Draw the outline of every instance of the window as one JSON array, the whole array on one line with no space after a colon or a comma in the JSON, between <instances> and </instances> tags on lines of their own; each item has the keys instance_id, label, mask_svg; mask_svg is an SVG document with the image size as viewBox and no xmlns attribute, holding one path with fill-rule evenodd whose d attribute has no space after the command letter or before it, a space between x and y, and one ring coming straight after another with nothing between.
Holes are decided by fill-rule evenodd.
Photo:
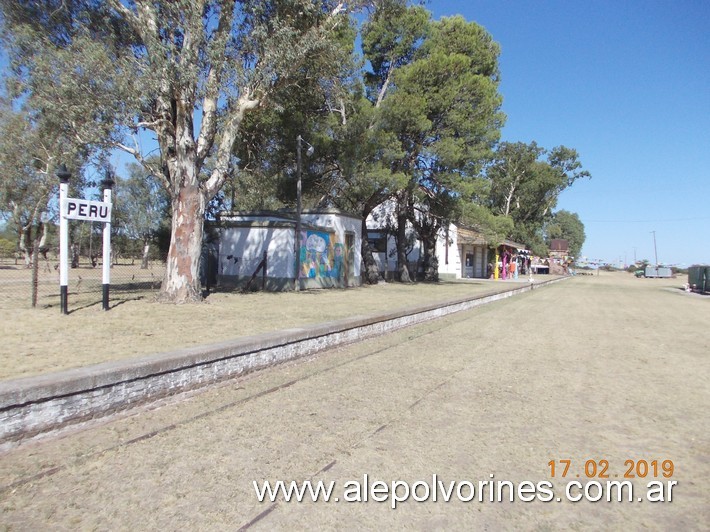
<instances>
[{"instance_id":1,"label":"window","mask_svg":"<svg viewBox=\"0 0 710 532\"><path fill-rule=\"evenodd\" d=\"M367 234L368 242L372 250L379 253L387 253L387 234L383 232L377 231L369 231Z\"/></svg>"}]
</instances>

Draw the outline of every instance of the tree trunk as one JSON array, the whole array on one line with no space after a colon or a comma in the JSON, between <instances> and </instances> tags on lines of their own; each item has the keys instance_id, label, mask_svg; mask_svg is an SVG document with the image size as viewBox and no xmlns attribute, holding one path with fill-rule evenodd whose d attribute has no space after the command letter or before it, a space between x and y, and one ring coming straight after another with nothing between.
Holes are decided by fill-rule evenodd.
<instances>
[{"instance_id":1,"label":"tree trunk","mask_svg":"<svg viewBox=\"0 0 710 532\"><path fill-rule=\"evenodd\" d=\"M202 300L201 287L199 275L199 266L201 254L203 231L203 222L206 204L205 195L200 189L195 180L195 184L181 186L177 195L172 202L173 213L172 218L171 239L166 264L166 270L159 299L164 302L184 303L189 302L198 302Z\"/></svg>"},{"instance_id":2,"label":"tree trunk","mask_svg":"<svg viewBox=\"0 0 710 532\"><path fill-rule=\"evenodd\" d=\"M35 239L33 250L32 281L32 288L31 295L32 307L36 308L37 305L38 291L39 253L40 245L38 239Z\"/></svg>"},{"instance_id":3,"label":"tree trunk","mask_svg":"<svg viewBox=\"0 0 710 532\"><path fill-rule=\"evenodd\" d=\"M380 273L367 237L367 232L366 219L363 217L362 226L361 250L362 260L362 270L365 274L365 281L369 284L377 284L380 277Z\"/></svg>"},{"instance_id":4,"label":"tree trunk","mask_svg":"<svg viewBox=\"0 0 710 532\"><path fill-rule=\"evenodd\" d=\"M39 246L40 252L44 254L46 259L46 243L48 235L48 224L44 223L41 223L41 236L39 236ZM37 235L34 237L37 238Z\"/></svg>"},{"instance_id":5,"label":"tree trunk","mask_svg":"<svg viewBox=\"0 0 710 532\"><path fill-rule=\"evenodd\" d=\"M149 254L150 248L150 243L146 240L145 242L144 240L144 245L141 265L141 269L148 269Z\"/></svg>"},{"instance_id":6,"label":"tree trunk","mask_svg":"<svg viewBox=\"0 0 710 532\"><path fill-rule=\"evenodd\" d=\"M29 269L32 265L32 251L27 242L31 242L31 225L20 227L19 231L18 248L23 254L24 257L25 267Z\"/></svg>"},{"instance_id":7,"label":"tree trunk","mask_svg":"<svg viewBox=\"0 0 710 532\"><path fill-rule=\"evenodd\" d=\"M422 243L422 250L423 254L422 258L424 278L425 281L436 282L439 280L438 269L438 259L436 255L436 245L441 224L434 218L423 214L418 221L416 220L412 221Z\"/></svg>"},{"instance_id":8,"label":"tree trunk","mask_svg":"<svg viewBox=\"0 0 710 532\"><path fill-rule=\"evenodd\" d=\"M71 268L75 269L79 267L80 257L80 248L78 243L73 243L71 247Z\"/></svg>"},{"instance_id":9,"label":"tree trunk","mask_svg":"<svg viewBox=\"0 0 710 532\"><path fill-rule=\"evenodd\" d=\"M407 247L406 228L407 218L406 211L402 208L398 206L397 219L397 239L396 237L398 269L399 277L400 282L407 283L412 282L407 265L407 255L406 251Z\"/></svg>"},{"instance_id":10,"label":"tree trunk","mask_svg":"<svg viewBox=\"0 0 710 532\"><path fill-rule=\"evenodd\" d=\"M437 232L433 231L421 236L423 247L423 254L424 280L432 282L438 282L439 278L438 273L438 259L436 255L436 236Z\"/></svg>"}]
</instances>

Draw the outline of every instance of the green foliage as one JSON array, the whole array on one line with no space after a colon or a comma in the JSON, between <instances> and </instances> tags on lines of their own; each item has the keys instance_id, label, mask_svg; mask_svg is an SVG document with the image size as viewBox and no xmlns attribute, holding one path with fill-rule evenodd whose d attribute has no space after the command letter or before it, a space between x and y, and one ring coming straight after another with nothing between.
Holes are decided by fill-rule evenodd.
<instances>
[{"instance_id":1,"label":"green foliage","mask_svg":"<svg viewBox=\"0 0 710 532\"><path fill-rule=\"evenodd\" d=\"M514 224L511 217L493 214L490 209L486 206L474 201L461 202L462 210L460 220L464 225L476 227L488 242L493 243L501 242L505 239L512 233Z\"/></svg>"},{"instance_id":2,"label":"green foliage","mask_svg":"<svg viewBox=\"0 0 710 532\"><path fill-rule=\"evenodd\" d=\"M302 158L304 206L311 207L328 203L336 175L347 164L340 150L343 138L348 135L346 124L354 112L352 100L357 93L351 80L355 73L355 64L345 59L337 76L328 87L321 87L317 72L303 71L303 79L294 86L276 92L271 99L279 105L259 109L245 117L235 151L237 169L224 191L224 203L239 210L271 209L296 204L296 139L300 134L306 143L302 146L314 145L314 156ZM343 57L351 57L354 34L350 25L340 44Z\"/></svg>"},{"instance_id":3,"label":"green foliage","mask_svg":"<svg viewBox=\"0 0 710 532\"><path fill-rule=\"evenodd\" d=\"M405 185L406 177L400 172L393 170L394 162L404 155L395 136L382 126L380 110L361 94L355 93L350 103L350 114L346 123L333 124L340 119L337 115L330 115L330 127L334 133L331 143L322 147L330 152L330 167L334 169L329 175L322 192L327 192L329 202L343 209L361 214L365 218L373 208Z\"/></svg>"},{"instance_id":4,"label":"green foliage","mask_svg":"<svg viewBox=\"0 0 710 532\"><path fill-rule=\"evenodd\" d=\"M441 228L450 222L459 220L466 209L466 204L478 195L481 170L499 136L504 117L500 110L502 100L498 91L497 46L483 28L460 17L450 17L431 23L426 37L410 63L401 66L393 75L394 88L382 104L384 126L399 138L404 157L395 163L397 168L409 178L408 186L399 196L399 201L408 211L407 216L423 241L426 278L436 274L434 251L436 239ZM479 219L490 221L486 216Z\"/></svg>"},{"instance_id":5,"label":"green foliage","mask_svg":"<svg viewBox=\"0 0 710 532\"><path fill-rule=\"evenodd\" d=\"M589 172L581 170L581 164L575 150L561 146L548 151L533 142L526 144L521 142L513 143L504 142L499 145L494 158L487 171L487 175L491 182L490 193L488 203L493 212L512 217L515 226L511 235L514 239L526 244L537 253L545 256L548 250L543 237L544 224L549 223L561 192L573 184L577 179L590 177ZM582 225L582 233L563 215L565 224L564 231L569 230L580 250L584 239ZM540 159L546 155L546 160Z\"/></svg>"},{"instance_id":6,"label":"green foliage","mask_svg":"<svg viewBox=\"0 0 710 532\"><path fill-rule=\"evenodd\" d=\"M569 247L569 254L574 257L579 257L586 237L583 224L576 213L572 213L565 210L561 210L554 213L550 221L546 224L545 231L546 236L545 243L549 246L552 239L564 239L568 241Z\"/></svg>"},{"instance_id":7,"label":"green foliage","mask_svg":"<svg viewBox=\"0 0 710 532\"><path fill-rule=\"evenodd\" d=\"M497 141L504 116L499 112L501 98L497 91L497 69L481 70L477 56L467 55L481 47L479 43L466 41L467 47L462 44L463 36L478 40L487 34L474 23L467 23L458 17L432 23L430 36L416 55L416 60L400 69L395 76L396 89L385 103L387 125L396 133L407 150L408 161L402 162L427 179L438 173L452 180L450 173L463 174L467 177L475 176L493 144ZM462 26L470 31L453 31ZM497 47L493 47L491 53L495 55Z\"/></svg>"},{"instance_id":8,"label":"green foliage","mask_svg":"<svg viewBox=\"0 0 710 532\"><path fill-rule=\"evenodd\" d=\"M4 258L8 258L13 257L15 253L17 248L16 243L4 237L0 237L0 257Z\"/></svg>"},{"instance_id":9,"label":"green foliage","mask_svg":"<svg viewBox=\"0 0 710 532\"><path fill-rule=\"evenodd\" d=\"M315 147L314 158L303 157L303 206L335 206L367 216L383 200L397 197L401 214L415 226L429 256L439 228L454 220L477 226L492 242L509 236L542 251L545 222L548 235L573 231L563 223L549 222L560 192L588 173L582 170L577 152L563 146L547 151L533 143L501 143L494 152L504 120L498 88L500 47L484 28L459 16L433 21L427 9L404 0L350 1L347 9L374 6L361 28L362 57L355 55L356 22L337 0L245 0L125 2L121 0L1 0L3 41L10 59L9 95L24 106L18 115L6 101L0 122L2 138L21 138L24 154L7 141L0 142L0 168L9 178L2 183L0 209L7 218L19 203L24 213L14 224L25 227L42 216L55 183L53 172L58 161L70 163L75 174L81 174L79 160L105 166L107 151L118 148L134 155L139 166L131 167L131 178L119 183L116 194L117 238L151 240L165 234L166 204L176 207L172 230L201 239L201 225L193 223L209 209L270 209L295 203L295 145L298 134ZM175 258L192 254L191 261L168 261L195 266L199 247L188 238L172 251ZM145 131L156 137L158 155L151 157L140 146ZM174 279L194 279L194 272L181 272ZM192 211L179 212L183 205L199 205ZM191 193L200 200L186 201Z\"/></svg>"},{"instance_id":10,"label":"green foliage","mask_svg":"<svg viewBox=\"0 0 710 532\"><path fill-rule=\"evenodd\" d=\"M123 239L125 249L131 248L140 254L144 245L155 242L160 229L170 225L170 203L168 194L161 182L157 177L147 172L145 168L137 164L133 163L128 165L129 176L125 179L119 178L115 184L113 198L112 229L115 234L114 241L119 242Z\"/></svg>"},{"instance_id":11,"label":"green foliage","mask_svg":"<svg viewBox=\"0 0 710 532\"><path fill-rule=\"evenodd\" d=\"M362 27L362 48L364 57L370 62L373 71L365 73L365 78L369 99L379 107L391 83L394 72L412 61L416 52L429 30L431 14L421 6L407 6L404 0L384 0Z\"/></svg>"}]
</instances>

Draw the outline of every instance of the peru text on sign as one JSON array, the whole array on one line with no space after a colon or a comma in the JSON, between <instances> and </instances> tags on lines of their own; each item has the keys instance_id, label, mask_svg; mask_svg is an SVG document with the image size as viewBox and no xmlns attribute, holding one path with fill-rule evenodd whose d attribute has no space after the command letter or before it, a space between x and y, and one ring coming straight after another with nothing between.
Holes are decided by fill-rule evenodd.
<instances>
[{"instance_id":1,"label":"peru text on sign","mask_svg":"<svg viewBox=\"0 0 710 532\"><path fill-rule=\"evenodd\" d=\"M81 199L67 198L62 208L62 215L69 219L84 220L110 223L111 219L111 203L100 202Z\"/></svg>"}]
</instances>

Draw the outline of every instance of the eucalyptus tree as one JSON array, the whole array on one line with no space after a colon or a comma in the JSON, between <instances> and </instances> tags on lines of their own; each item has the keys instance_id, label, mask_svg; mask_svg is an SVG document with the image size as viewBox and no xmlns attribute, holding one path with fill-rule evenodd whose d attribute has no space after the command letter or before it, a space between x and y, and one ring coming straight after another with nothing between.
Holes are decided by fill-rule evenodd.
<instances>
[{"instance_id":1,"label":"eucalyptus tree","mask_svg":"<svg viewBox=\"0 0 710 532\"><path fill-rule=\"evenodd\" d=\"M5 37L19 92L39 111L51 117L60 131L84 144L119 148L134 156L152 175L159 176L170 197L172 210L171 241L161 293L164 301L184 302L202 299L198 272L206 205L224 185L232 168L234 146L245 117L256 109L270 105L273 93L298 81L303 68L319 65L311 71L321 79L338 72L341 49L332 35L350 22L345 2L330 0L129 0L1 0ZM155 149L160 153L156 164L147 155ZM347 2L348 8L356 7L359 2Z\"/></svg>"},{"instance_id":2,"label":"eucalyptus tree","mask_svg":"<svg viewBox=\"0 0 710 532\"><path fill-rule=\"evenodd\" d=\"M78 175L74 182L74 190L83 183L82 160L84 155L73 145L54 133L40 117L34 117L24 110L15 111L8 101L1 101L0 109L0 212L16 235L16 247L23 255L26 266L30 266L33 260L33 242L37 241L40 250L46 251L49 221L56 215L56 209L52 209L52 199L59 183L54 175L60 160L74 163Z\"/></svg>"},{"instance_id":3,"label":"eucalyptus tree","mask_svg":"<svg viewBox=\"0 0 710 532\"><path fill-rule=\"evenodd\" d=\"M561 193L579 179L591 177L590 173L582 168L577 151L561 145L548 151L533 142L529 144L518 142L500 144L487 174L491 181L489 204L493 211L502 215L511 217L514 223L514 229L511 236L526 243L539 253L544 252L545 247L542 231L544 223L549 220Z\"/></svg>"},{"instance_id":4,"label":"eucalyptus tree","mask_svg":"<svg viewBox=\"0 0 710 532\"><path fill-rule=\"evenodd\" d=\"M377 5L363 25L362 32L362 41L363 55L370 62L371 70L364 75L368 89L368 96L376 108L380 106L392 84L394 76L398 69L410 63L430 29L431 13L422 6L410 6L406 0L384 0Z\"/></svg>"},{"instance_id":5,"label":"eucalyptus tree","mask_svg":"<svg viewBox=\"0 0 710 532\"><path fill-rule=\"evenodd\" d=\"M498 146L493 163L488 171L488 175L491 180L491 186L490 197L493 208L504 216L509 216L512 209L520 208L521 189L525 184L534 180L534 173L537 168L538 158L545 153L544 148L540 147L534 141L529 144L518 142L514 143L503 142Z\"/></svg>"}]
</instances>

